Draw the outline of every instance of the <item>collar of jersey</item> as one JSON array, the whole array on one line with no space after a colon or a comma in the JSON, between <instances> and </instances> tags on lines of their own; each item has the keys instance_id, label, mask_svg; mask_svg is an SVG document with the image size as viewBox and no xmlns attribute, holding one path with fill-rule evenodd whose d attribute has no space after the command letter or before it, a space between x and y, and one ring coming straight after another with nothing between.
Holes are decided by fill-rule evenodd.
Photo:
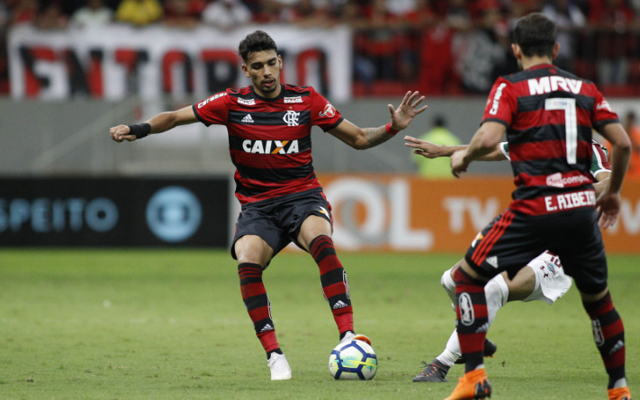
<instances>
[{"instance_id":1,"label":"collar of jersey","mask_svg":"<svg viewBox=\"0 0 640 400\"><path fill-rule=\"evenodd\" d=\"M545 68L550 68L555 66L552 64L546 63L542 63L544 64L538 64L530 67L526 70L533 70Z\"/></svg>"},{"instance_id":2,"label":"collar of jersey","mask_svg":"<svg viewBox=\"0 0 640 400\"><path fill-rule=\"evenodd\" d=\"M256 98L262 101L269 102L273 102L278 100L284 97L284 95L285 89L283 84L280 84L281 88L280 94L277 97L273 98L266 98L259 95L255 92L253 85L251 85L251 91Z\"/></svg>"}]
</instances>

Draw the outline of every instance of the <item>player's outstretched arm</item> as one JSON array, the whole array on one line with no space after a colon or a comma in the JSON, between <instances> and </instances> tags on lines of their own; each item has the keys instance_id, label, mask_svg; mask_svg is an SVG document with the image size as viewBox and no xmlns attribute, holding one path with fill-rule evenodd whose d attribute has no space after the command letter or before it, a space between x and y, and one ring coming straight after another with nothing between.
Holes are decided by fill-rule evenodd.
<instances>
[{"instance_id":1,"label":"player's outstretched arm","mask_svg":"<svg viewBox=\"0 0 640 400\"><path fill-rule=\"evenodd\" d=\"M468 145L456 145L450 146L437 144L407 135L404 138L406 146L414 149L412 153L417 154L429 159L433 159L443 157L451 157L456 151L468 149ZM491 152L477 159L480 161L500 161L507 160L507 158L501 150L499 143Z\"/></svg>"},{"instance_id":2,"label":"player's outstretched arm","mask_svg":"<svg viewBox=\"0 0 640 400\"><path fill-rule=\"evenodd\" d=\"M143 138L152 133L161 133L180 125L193 123L197 121L195 114L191 106L188 106L181 109L174 111L160 113L148 119L145 123L133 125L120 125L110 128L110 135L113 140L117 142L128 141L133 141L137 139Z\"/></svg>"},{"instance_id":3,"label":"player's outstretched arm","mask_svg":"<svg viewBox=\"0 0 640 400\"><path fill-rule=\"evenodd\" d=\"M484 122L474 135L467 149L454 152L451 158L451 164L452 174L457 178L461 173L466 171L470 163L480 159L495 151L496 145L497 147L506 131L506 127L502 124L497 122L490 121Z\"/></svg>"},{"instance_id":4,"label":"player's outstretched arm","mask_svg":"<svg viewBox=\"0 0 640 400\"><path fill-rule=\"evenodd\" d=\"M424 101L424 96L420 96L418 92L407 92L397 110L390 104L388 105L392 121L385 125L375 128L360 128L346 119L341 122L337 127L328 132L355 149L367 149L378 145L385 142L394 136L398 132L408 127L412 121L414 117L426 110L428 106L417 107Z\"/></svg>"}]
</instances>

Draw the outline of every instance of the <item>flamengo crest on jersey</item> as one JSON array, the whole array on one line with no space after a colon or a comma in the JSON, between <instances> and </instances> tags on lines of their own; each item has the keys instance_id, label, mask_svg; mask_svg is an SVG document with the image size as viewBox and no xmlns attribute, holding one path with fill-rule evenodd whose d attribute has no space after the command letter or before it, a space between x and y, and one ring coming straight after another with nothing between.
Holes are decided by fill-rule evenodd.
<instances>
[{"instance_id":1,"label":"flamengo crest on jersey","mask_svg":"<svg viewBox=\"0 0 640 400\"><path fill-rule=\"evenodd\" d=\"M298 126L299 124L300 112L296 112L291 110L288 110L283 117L283 121L289 126Z\"/></svg>"}]
</instances>

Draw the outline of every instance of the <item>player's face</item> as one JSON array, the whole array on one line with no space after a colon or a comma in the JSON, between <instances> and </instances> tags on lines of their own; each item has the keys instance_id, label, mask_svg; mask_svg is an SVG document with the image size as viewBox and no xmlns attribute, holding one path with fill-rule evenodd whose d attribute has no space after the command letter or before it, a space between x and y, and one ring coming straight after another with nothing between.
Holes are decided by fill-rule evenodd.
<instances>
[{"instance_id":1,"label":"player's face","mask_svg":"<svg viewBox=\"0 0 640 400\"><path fill-rule=\"evenodd\" d=\"M246 63L242 65L242 69L246 77L251 79L254 89L258 95L267 98L272 98L277 97L280 93L280 71L282 67L282 58L273 50L252 53L248 55Z\"/></svg>"}]
</instances>

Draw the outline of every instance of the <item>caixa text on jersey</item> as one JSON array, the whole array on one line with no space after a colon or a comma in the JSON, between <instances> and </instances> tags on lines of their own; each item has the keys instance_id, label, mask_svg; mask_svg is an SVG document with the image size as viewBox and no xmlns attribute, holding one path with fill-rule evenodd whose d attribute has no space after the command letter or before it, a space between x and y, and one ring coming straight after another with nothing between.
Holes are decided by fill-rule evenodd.
<instances>
[{"instance_id":1,"label":"caixa text on jersey","mask_svg":"<svg viewBox=\"0 0 640 400\"><path fill-rule=\"evenodd\" d=\"M300 152L299 147L298 140L244 140L242 143L243 150L248 153L265 154L292 154Z\"/></svg>"}]
</instances>

